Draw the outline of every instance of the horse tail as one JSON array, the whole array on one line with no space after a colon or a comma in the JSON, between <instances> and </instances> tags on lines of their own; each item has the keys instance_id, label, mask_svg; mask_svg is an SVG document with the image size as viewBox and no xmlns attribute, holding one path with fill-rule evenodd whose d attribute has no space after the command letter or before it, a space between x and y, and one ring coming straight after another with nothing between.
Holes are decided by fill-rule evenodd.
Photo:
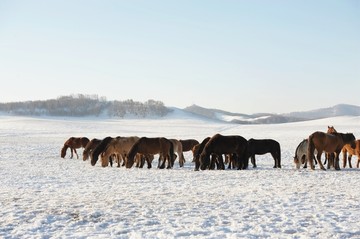
<instances>
[{"instance_id":1,"label":"horse tail","mask_svg":"<svg viewBox=\"0 0 360 239\"><path fill-rule=\"evenodd\" d=\"M105 137L94 150L92 154L91 165L94 166L98 160L99 155L105 150L107 146L113 138L111 137Z\"/></svg>"},{"instance_id":2,"label":"horse tail","mask_svg":"<svg viewBox=\"0 0 360 239\"><path fill-rule=\"evenodd\" d=\"M313 136L314 138L313 134L311 134L308 139L307 157L307 159L312 170L313 168L314 170L313 161L313 157L315 149L315 146L313 140Z\"/></svg>"},{"instance_id":3,"label":"horse tail","mask_svg":"<svg viewBox=\"0 0 360 239\"><path fill-rule=\"evenodd\" d=\"M278 152L277 165L278 168L281 168L281 148L280 143L277 142L277 150Z\"/></svg>"},{"instance_id":4,"label":"horse tail","mask_svg":"<svg viewBox=\"0 0 360 239\"><path fill-rule=\"evenodd\" d=\"M238 169L247 169L249 164L249 157L248 146L248 142L246 141L244 141L244 147L241 157L240 155L237 157L241 158L239 160L239 165Z\"/></svg>"}]
</instances>

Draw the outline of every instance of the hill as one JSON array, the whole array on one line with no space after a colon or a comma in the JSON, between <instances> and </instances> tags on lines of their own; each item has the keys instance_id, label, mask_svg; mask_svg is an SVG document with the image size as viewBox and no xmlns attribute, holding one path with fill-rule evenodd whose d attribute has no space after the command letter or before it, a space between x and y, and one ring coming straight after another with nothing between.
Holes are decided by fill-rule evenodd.
<instances>
[{"instance_id":1,"label":"hill","mask_svg":"<svg viewBox=\"0 0 360 239\"><path fill-rule=\"evenodd\" d=\"M206 108L196 105L192 105L183 109L172 107L166 107L162 101L149 100L145 102L138 102L130 99L122 101L107 101L105 97L99 97L96 95L87 95L77 94L79 95L61 96L56 99L20 102L0 103L0 113L11 115L44 116L88 117L117 118L172 118L176 117L187 118L199 118L203 120L207 120L240 124L276 124L311 120L341 116L360 116L360 106L345 104L339 104L331 107L299 112L292 112L284 114L265 113L247 114L230 112L219 109Z\"/></svg>"}]
</instances>

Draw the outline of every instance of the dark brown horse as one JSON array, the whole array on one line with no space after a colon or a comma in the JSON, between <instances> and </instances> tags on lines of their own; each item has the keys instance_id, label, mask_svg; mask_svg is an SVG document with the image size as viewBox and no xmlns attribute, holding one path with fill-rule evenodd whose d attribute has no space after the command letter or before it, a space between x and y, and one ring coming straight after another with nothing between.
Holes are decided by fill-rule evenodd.
<instances>
[{"instance_id":1,"label":"dark brown horse","mask_svg":"<svg viewBox=\"0 0 360 239\"><path fill-rule=\"evenodd\" d=\"M100 139L92 138L94 139L90 140L84 149L83 154L83 161L86 161L89 157L92 158L92 154L94 150L99 144L102 140Z\"/></svg>"},{"instance_id":2,"label":"dark brown horse","mask_svg":"<svg viewBox=\"0 0 360 239\"><path fill-rule=\"evenodd\" d=\"M61 157L64 158L65 158L66 152L69 147L71 150L71 154L70 158L73 158L73 151L76 155L78 159L79 157L76 150L76 149L81 148L85 148L89 140L87 137L70 137L64 144L63 148L61 150Z\"/></svg>"},{"instance_id":3,"label":"dark brown horse","mask_svg":"<svg viewBox=\"0 0 360 239\"><path fill-rule=\"evenodd\" d=\"M359 168L360 160L360 140L356 140L355 143L355 147L353 147L349 144L344 145L343 150L342 148L343 160L343 168L347 167L346 166L346 159L348 159L350 169L351 167L352 169L351 159L353 155L357 156L358 160L357 161L357 168Z\"/></svg>"},{"instance_id":4,"label":"dark brown horse","mask_svg":"<svg viewBox=\"0 0 360 239\"><path fill-rule=\"evenodd\" d=\"M342 149L345 144L351 144L352 147L354 147L355 136L351 133L345 133L347 134L339 133L334 133L330 134L318 131L317 131L309 136L308 140L308 144L307 159L309 163L311 169L314 169L314 165L313 163L312 156L316 148L317 152L316 157L321 169L325 171L325 169L321 161L321 155L324 150L327 153L335 153L335 166L333 164L330 166L335 167L336 171L341 169L337 166L339 165L339 155Z\"/></svg>"},{"instance_id":5,"label":"dark brown horse","mask_svg":"<svg viewBox=\"0 0 360 239\"><path fill-rule=\"evenodd\" d=\"M195 171L198 171L200 167L200 154L202 153L203 149L208 141L209 141L211 137L206 137L200 144L193 146L192 150L193 156L193 162L195 162Z\"/></svg>"},{"instance_id":6,"label":"dark brown horse","mask_svg":"<svg viewBox=\"0 0 360 239\"><path fill-rule=\"evenodd\" d=\"M165 163L167 159L168 163L168 164L167 168L171 168L174 161L173 156L174 158L174 148L173 143L169 140L163 137L156 138L152 138L142 137L134 144L128 153L126 161L126 168L130 168L133 166L135 157L138 153L143 155L152 154L152 155L156 154L160 154L160 156L164 159L162 164L161 164L159 168L161 169L165 168Z\"/></svg>"},{"instance_id":7,"label":"dark brown horse","mask_svg":"<svg viewBox=\"0 0 360 239\"><path fill-rule=\"evenodd\" d=\"M96 166L95 165L98 160L99 155L104 151L109 143L110 142L115 138L109 136L101 140L101 141L95 148L92 152L91 163L92 166ZM104 164L106 163L102 163L102 165L103 167L108 166ZM112 166L112 159L110 159L110 162Z\"/></svg>"},{"instance_id":8,"label":"dark brown horse","mask_svg":"<svg viewBox=\"0 0 360 239\"><path fill-rule=\"evenodd\" d=\"M252 158L251 159L251 162L254 168L257 167L255 159L255 155L262 155L267 153L271 154L273 158L275 163L273 168L281 168L281 155L280 144L276 141L272 139L252 139L252 138L248 140L248 157Z\"/></svg>"},{"instance_id":9,"label":"dark brown horse","mask_svg":"<svg viewBox=\"0 0 360 239\"><path fill-rule=\"evenodd\" d=\"M213 154L220 156L223 154L231 154L235 153L237 156L238 164L238 169L245 169L248 167L247 148L247 140L241 136L236 135L228 136L224 136L219 134L215 134L206 144L202 151L200 155L200 168L203 170L210 168L210 155Z\"/></svg>"},{"instance_id":10,"label":"dark brown horse","mask_svg":"<svg viewBox=\"0 0 360 239\"><path fill-rule=\"evenodd\" d=\"M188 139L184 140L179 140L181 143L182 144L182 148L183 152L186 152L192 150L192 149L194 146L199 144L199 142L197 140L193 139Z\"/></svg>"}]
</instances>

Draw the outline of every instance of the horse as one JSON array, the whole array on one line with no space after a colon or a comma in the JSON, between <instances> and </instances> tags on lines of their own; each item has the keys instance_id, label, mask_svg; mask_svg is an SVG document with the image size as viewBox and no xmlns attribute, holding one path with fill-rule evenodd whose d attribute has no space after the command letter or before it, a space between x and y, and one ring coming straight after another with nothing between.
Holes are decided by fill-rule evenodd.
<instances>
[{"instance_id":1,"label":"horse","mask_svg":"<svg viewBox=\"0 0 360 239\"><path fill-rule=\"evenodd\" d=\"M161 164L159 168L161 169L165 168L165 164L166 160L168 161L168 165L167 167L168 169L172 167L172 165L174 154L174 148L173 143L169 140L163 137L153 138L142 137L132 146L128 153L126 157L126 165L125 163L126 168L130 168L133 166L134 162L135 155L139 153L140 154L160 154L160 156L164 157L163 163Z\"/></svg>"},{"instance_id":2,"label":"horse","mask_svg":"<svg viewBox=\"0 0 360 239\"><path fill-rule=\"evenodd\" d=\"M330 169L330 165L334 164L334 160L335 156L334 153L325 153L325 160L324 164L328 163L327 164L327 169ZM330 134L337 133L336 128L335 130L334 126L328 126L327 133Z\"/></svg>"},{"instance_id":3,"label":"horse","mask_svg":"<svg viewBox=\"0 0 360 239\"><path fill-rule=\"evenodd\" d=\"M352 169L351 159L353 155L356 155L358 157L357 164L357 168L359 168L360 160L360 140L356 140L355 143L355 147L353 147L349 144L344 145L343 149L342 147L343 161L343 168L347 167L346 166L346 159L348 159L350 169L351 167ZM347 155L348 153L348 157Z\"/></svg>"},{"instance_id":4,"label":"horse","mask_svg":"<svg viewBox=\"0 0 360 239\"><path fill-rule=\"evenodd\" d=\"M176 152L179 158L179 163L180 167L183 167L185 162L185 159L183 153L183 149L182 144L179 140L175 139L169 139L173 144L174 148L174 152ZM174 163L175 162L171 163L174 164ZM175 161L175 156L174 159Z\"/></svg>"},{"instance_id":5,"label":"horse","mask_svg":"<svg viewBox=\"0 0 360 239\"><path fill-rule=\"evenodd\" d=\"M96 166L95 165L98 160L99 155L105 150L110 141L114 139L114 138L109 136L107 137L106 137L102 140L101 141L95 148L92 153L91 161L90 162L92 166ZM101 165L104 167L106 167L105 163Z\"/></svg>"},{"instance_id":6,"label":"horse","mask_svg":"<svg viewBox=\"0 0 360 239\"><path fill-rule=\"evenodd\" d=\"M305 139L301 142L300 142L295 151L294 162L296 166L297 169L300 169L301 164L305 164L303 168L307 168L307 161L308 161L306 157L307 156L308 140L309 139ZM313 156L314 163L317 164L317 162L314 155ZM317 154L317 150L316 149L314 153Z\"/></svg>"},{"instance_id":7,"label":"horse","mask_svg":"<svg viewBox=\"0 0 360 239\"><path fill-rule=\"evenodd\" d=\"M130 149L139 138L139 137L135 136L127 137L121 137L119 136L115 138L109 137L105 138L96 148L94 151L91 163L94 167L98 159L98 157L101 153L102 166L105 167L109 164L109 158L113 156L115 156L117 160L118 167L120 167L120 163L122 158L124 160L127 154Z\"/></svg>"},{"instance_id":8,"label":"horse","mask_svg":"<svg viewBox=\"0 0 360 239\"><path fill-rule=\"evenodd\" d=\"M79 157L76 150L76 149L81 148L85 148L89 140L87 137L70 137L64 144L63 148L61 150L61 157L64 158L65 158L66 152L69 147L71 150L71 154L70 158L73 158L73 151L76 155L78 159Z\"/></svg>"},{"instance_id":9,"label":"horse","mask_svg":"<svg viewBox=\"0 0 360 239\"><path fill-rule=\"evenodd\" d=\"M228 136L224 136L220 134L216 134L211 137L209 141L207 142L200 155L200 169L204 170L210 167L210 155L213 154L219 155L236 153L238 157L237 156L238 164L238 169L246 169L248 166L248 159L246 158L247 154L247 140L241 136L236 135Z\"/></svg>"},{"instance_id":10,"label":"horse","mask_svg":"<svg viewBox=\"0 0 360 239\"><path fill-rule=\"evenodd\" d=\"M275 162L273 168L281 168L281 154L280 145L276 140L270 139L254 139L252 138L248 140L248 157L252 158L251 159L251 163L255 169L257 167L255 159L255 155L262 155L267 153L271 154Z\"/></svg>"},{"instance_id":11,"label":"horse","mask_svg":"<svg viewBox=\"0 0 360 239\"><path fill-rule=\"evenodd\" d=\"M121 167L120 166L121 159L123 161L123 165L125 165L125 160L126 156L131 148L139 139L139 137L135 136L131 136L129 137L117 137L111 141L109 143L106 148L102 153L101 155L102 163L106 164L108 159L111 155L115 155L115 156L117 160L117 167ZM137 162L138 161L140 161L140 155L136 155Z\"/></svg>"},{"instance_id":12,"label":"horse","mask_svg":"<svg viewBox=\"0 0 360 239\"><path fill-rule=\"evenodd\" d=\"M92 154L94 150L102 140L100 139L92 138L94 139L90 140L84 149L83 154L83 161L86 161L89 157L89 155L92 159Z\"/></svg>"},{"instance_id":13,"label":"horse","mask_svg":"<svg viewBox=\"0 0 360 239\"><path fill-rule=\"evenodd\" d=\"M206 137L201 143L194 146L193 146L192 150L193 156L193 162L195 162L195 171L198 171L200 167L200 154L202 153L203 149L208 141L209 141L211 137Z\"/></svg>"},{"instance_id":14,"label":"horse","mask_svg":"<svg viewBox=\"0 0 360 239\"><path fill-rule=\"evenodd\" d=\"M308 141L307 159L309 163L311 169L315 169L314 168L312 157L316 148L317 151L316 158L322 170L326 170L323 165L321 161L321 155L324 150L327 153L335 153L335 166L329 161L330 167L335 167L336 170L340 170L339 163L339 155L342 149L345 144L351 144L352 147L354 147L355 136L351 133L334 133L330 134L318 131L316 131L309 136Z\"/></svg>"},{"instance_id":15,"label":"horse","mask_svg":"<svg viewBox=\"0 0 360 239\"><path fill-rule=\"evenodd\" d=\"M197 140L193 139L186 139L184 140L179 140L182 145L182 148L183 152L191 151L194 146L199 144L199 142Z\"/></svg>"}]
</instances>

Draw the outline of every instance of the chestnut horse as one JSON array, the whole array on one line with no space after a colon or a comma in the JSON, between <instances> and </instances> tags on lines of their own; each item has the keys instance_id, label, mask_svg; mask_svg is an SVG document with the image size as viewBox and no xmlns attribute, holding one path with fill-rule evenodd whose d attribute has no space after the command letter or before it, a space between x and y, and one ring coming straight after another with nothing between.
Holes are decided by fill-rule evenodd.
<instances>
[{"instance_id":1,"label":"chestnut horse","mask_svg":"<svg viewBox=\"0 0 360 239\"><path fill-rule=\"evenodd\" d=\"M79 157L76 150L76 149L81 148L85 148L89 140L87 137L70 137L64 144L63 148L61 150L61 157L64 158L65 158L66 152L69 147L71 150L71 154L70 158L73 158L73 151L76 155L78 159Z\"/></svg>"},{"instance_id":2,"label":"chestnut horse","mask_svg":"<svg viewBox=\"0 0 360 239\"><path fill-rule=\"evenodd\" d=\"M358 159L357 162L357 168L359 168L360 160L360 140L356 140L355 142L355 146L354 148L349 144L344 145L343 150L342 148L343 158L343 168L345 168L347 163L346 159L348 159L350 169L351 167L352 169L351 159L353 155L356 155ZM347 155L348 153L348 157Z\"/></svg>"},{"instance_id":3,"label":"chestnut horse","mask_svg":"<svg viewBox=\"0 0 360 239\"><path fill-rule=\"evenodd\" d=\"M83 161L86 161L89 157L89 155L92 159L92 154L94 150L99 144L102 140L100 139L93 138L93 139L89 141L89 142L84 149L83 154Z\"/></svg>"},{"instance_id":4,"label":"chestnut horse","mask_svg":"<svg viewBox=\"0 0 360 239\"><path fill-rule=\"evenodd\" d=\"M167 159L168 163L168 164L167 168L171 168L174 156L174 148L173 143L169 140L163 137L156 138L152 138L142 137L132 146L128 153L126 157L126 168L130 168L133 166L134 162L135 155L138 154L146 155L150 154L154 155L155 154L160 154L160 157L163 157L163 162L160 166L159 168L161 169L165 168L165 163Z\"/></svg>"},{"instance_id":5,"label":"chestnut horse","mask_svg":"<svg viewBox=\"0 0 360 239\"><path fill-rule=\"evenodd\" d=\"M255 155L262 155L267 153L271 154L274 160L274 164L273 168L281 168L281 155L280 144L276 141L272 139L254 139L252 138L248 140L248 157L252 158L251 159L251 162L254 168L257 167L255 159Z\"/></svg>"},{"instance_id":6,"label":"chestnut horse","mask_svg":"<svg viewBox=\"0 0 360 239\"><path fill-rule=\"evenodd\" d=\"M237 156L238 165L238 169L245 169L248 167L247 148L247 140L241 136L236 135L228 136L224 136L220 134L215 134L206 144L202 151L200 155L200 169L204 170L210 167L210 155L215 153L218 157L224 154L231 154L235 153Z\"/></svg>"},{"instance_id":7,"label":"chestnut horse","mask_svg":"<svg viewBox=\"0 0 360 239\"><path fill-rule=\"evenodd\" d=\"M335 154L333 153L325 153L325 160L324 164L328 163L327 164L327 169L330 169L330 165L333 165L334 164ZM328 126L327 133L331 134L333 133L337 133L336 128L335 130L334 126Z\"/></svg>"},{"instance_id":8,"label":"chestnut horse","mask_svg":"<svg viewBox=\"0 0 360 239\"><path fill-rule=\"evenodd\" d=\"M321 155L324 150L327 153L335 153L335 169L340 171L339 164L339 155L342 149L345 144L350 144L354 147L355 136L351 133L334 133L330 134L318 131L317 131L309 136L308 141L307 159L309 163L311 169L314 169L314 165L313 163L312 156L316 148L317 152L316 157L321 169L326 170L323 165L321 161ZM331 166L334 167L333 163Z\"/></svg>"}]
</instances>

